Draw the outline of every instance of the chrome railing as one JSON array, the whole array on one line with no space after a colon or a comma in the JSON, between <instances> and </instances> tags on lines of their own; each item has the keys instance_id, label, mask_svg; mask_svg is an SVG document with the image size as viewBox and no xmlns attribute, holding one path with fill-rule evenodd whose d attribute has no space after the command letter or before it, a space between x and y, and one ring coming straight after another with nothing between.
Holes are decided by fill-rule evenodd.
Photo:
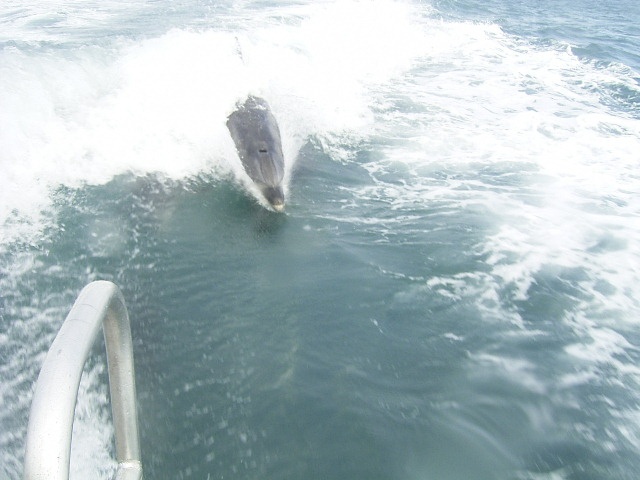
<instances>
[{"instance_id":1,"label":"chrome railing","mask_svg":"<svg viewBox=\"0 0 640 480\"><path fill-rule=\"evenodd\" d=\"M142 480L136 404L135 381L131 334L128 314L122 294L114 283L103 281L97 281L89 284L82 290L48 351L37 382L32 402L27 433L24 472L24 480L68 480L73 422L78 389L84 366L101 325L103 326L107 357L115 438L117 469L114 480Z\"/></svg>"}]
</instances>

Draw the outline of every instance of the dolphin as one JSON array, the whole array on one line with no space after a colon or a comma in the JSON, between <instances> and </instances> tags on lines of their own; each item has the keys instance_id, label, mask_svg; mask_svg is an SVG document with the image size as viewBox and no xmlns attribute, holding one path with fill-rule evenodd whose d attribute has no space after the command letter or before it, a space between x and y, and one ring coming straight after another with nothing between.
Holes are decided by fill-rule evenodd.
<instances>
[{"instance_id":1,"label":"dolphin","mask_svg":"<svg viewBox=\"0 0 640 480\"><path fill-rule=\"evenodd\" d=\"M250 95L228 118L227 125L245 170L248 175L256 184L268 202L274 210L280 212L284 210L285 200L281 183L284 175L284 162L279 127L266 101L262 98Z\"/></svg>"}]
</instances>

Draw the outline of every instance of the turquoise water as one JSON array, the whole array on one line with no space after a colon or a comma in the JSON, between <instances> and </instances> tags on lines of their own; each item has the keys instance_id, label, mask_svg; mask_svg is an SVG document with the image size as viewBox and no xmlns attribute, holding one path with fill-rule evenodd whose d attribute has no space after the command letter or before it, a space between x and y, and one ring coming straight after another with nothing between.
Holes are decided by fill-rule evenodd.
<instances>
[{"instance_id":1,"label":"turquoise water","mask_svg":"<svg viewBox=\"0 0 640 480\"><path fill-rule=\"evenodd\" d=\"M0 6L0 419L0 478L21 479L25 432L33 386L46 351L82 286L95 279L113 280L121 287L132 317L144 476L162 479L635 479L640 468L640 268L640 106L639 7L633 2L406 2L386 0L377 2L86 2L9 2ZM224 124L236 101L250 93L267 98L281 126L286 160L286 214L268 212L244 173ZM103 347L98 344L83 377L74 426L72 479L107 478L114 472L112 435Z\"/></svg>"}]
</instances>

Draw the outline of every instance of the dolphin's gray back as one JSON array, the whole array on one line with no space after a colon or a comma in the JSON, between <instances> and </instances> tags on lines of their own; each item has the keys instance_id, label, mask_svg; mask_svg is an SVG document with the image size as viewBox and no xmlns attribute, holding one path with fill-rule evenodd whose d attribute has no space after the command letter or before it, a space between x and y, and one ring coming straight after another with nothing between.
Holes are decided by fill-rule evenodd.
<instances>
[{"instance_id":1,"label":"dolphin's gray back","mask_svg":"<svg viewBox=\"0 0 640 480\"><path fill-rule=\"evenodd\" d=\"M234 141L240 158L247 173L254 182L270 187L278 187L282 181L284 173L284 162L279 129L275 118L265 100L250 95L245 102L228 117L227 126Z\"/></svg>"}]
</instances>

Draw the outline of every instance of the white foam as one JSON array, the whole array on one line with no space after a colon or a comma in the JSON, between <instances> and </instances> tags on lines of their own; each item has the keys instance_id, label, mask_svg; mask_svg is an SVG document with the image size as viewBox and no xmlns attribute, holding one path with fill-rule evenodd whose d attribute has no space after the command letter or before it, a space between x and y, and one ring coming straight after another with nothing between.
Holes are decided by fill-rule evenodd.
<instances>
[{"instance_id":1,"label":"white foam","mask_svg":"<svg viewBox=\"0 0 640 480\"><path fill-rule=\"evenodd\" d=\"M488 271L466 272L428 279L427 286L449 300L475 300L485 320L509 323L525 332L534 327L520 317L518 303L529 300L530 289L549 266L559 272L579 271L575 279L567 280L578 296L564 317L555 320L572 328L578 340L565 351L573 357L574 374L563 374L556 380L561 389L571 384L616 382L637 399L640 377L631 355L638 348L626 337L640 317L640 212L640 188L637 171L640 142L640 120L633 113L601 101L608 89L622 84L637 91L636 72L617 66L603 68L580 60L564 47L540 47L506 35L494 25L428 22L423 43L431 46L421 58L421 68L373 93L388 102L378 102L376 129L382 138L392 139L383 159L374 159L366 166L376 187L354 188L354 195L370 200L372 191L398 212L414 211L416 205L437 206L439 212L475 209L486 212L488 235L474 246L474 253L485 258ZM407 166L412 177L385 189L385 176L398 168ZM619 437L638 438L639 425L621 421ZM413 113L396 113L393 98L414 105ZM524 370L516 373L535 390L543 388ZM495 360L510 375L507 358ZM377 218L368 216L367 222L374 224ZM603 371L616 373L603 379Z\"/></svg>"},{"instance_id":2,"label":"white foam","mask_svg":"<svg viewBox=\"0 0 640 480\"><path fill-rule=\"evenodd\" d=\"M0 38L5 45L0 54L0 201L0 251L15 241L38 243L45 228L56 219L51 194L61 185L73 188L89 184L103 184L122 173L143 174L157 172L174 180L209 171L226 176L231 173L250 188L224 124L236 102L251 93L266 97L280 123L287 163L286 180L290 178L296 153L309 135L316 135L337 152L343 139L360 138L371 131L370 89L410 68L421 29L414 8L404 3L383 0L373 9L365 2L351 1L259 9L241 9L209 27L175 28L156 35L104 36L101 32L120 29L119 18L141 13L129 2L98 3L55 1L16 9L14 5L2 4ZM3 367L1 426L7 426L14 417L26 418L30 397L30 386L46 350L74 295L67 292L49 308L33 296L31 307L21 308L5 298L7 310L15 320L11 331L0 338L3 345L29 345L18 359ZM84 375L74 429L73 478L98 478L113 470L105 393L96 369ZM0 277L3 291L18 291L22 276L38 270L33 254L8 258ZM19 475L24 430L0 436L5 451L1 457L12 475ZM101 256L122 248L122 239L115 236L108 242L89 242L93 254ZM96 223L86 229L98 237L109 225ZM17 379L5 385L5 377Z\"/></svg>"},{"instance_id":3,"label":"white foam","mask_svg":"<svg viewBox=\"0 0 640 480\"><path fill-rule=\"evenodd\" d=\"M15 225L32 225L36 232L44 220L41 213L50 206L50 192L59 185L74 186L105 183L120 173L160 172L175 179L212 169L233 172L247 183L224 124L235 103L250 93L262 94L270 102L282 129L288 181L297 152L307 135L365 131L372 122L368 89L409 68L420 39L413 8L403 3L383 1L374 9L355 1L291 7L274 20L270 10L254 11L245 31L174 29L159 37L137 40L113 39L111 44L61 50L5 48L0 57L0 168L5 172L0 187L0 224L12 223L0 233L3 244L21 235ZM34 11L11 23L18 36L40 13ZM103 13L103 21L109 20L109 11Z\"/></svg>"},{"instance_id":4,"label":"white foam","mask_svg":"<svg viewBox=\"0 0 640 480\"><path fill-rule=\"evenodd\" d=\"M105 184L117 174L159 172L175 180L211 170L247 181L224 124L236 101L253 92L268 99L281 126L289 180L297 150L309 135L316 135L336 161L352 161L353 144L370 138L388 143L382 157L366 164L373 184L351 189L356 200L382 199L397 216L393 220L372 216L362 219L359 200L345 205L336 221L363 222L373 227L410 225L413 217L403 211L439 202L451 214L475 205L490 215L494 233L475 245L476 253L487 257L488 272L468 272L430 279L426 286L453 300L476 298L486 319L507 321L522 329L527 328L513 304L525 299L544 265L583 269L586 278L578 284L585 301L564 320L581 340L566 350L576 361L613 367L619 374L637 378L637 372L622 357L632 346L619 324L636 325L640 314L640 196L636 161L640 146L640 120L599 101L602 90L615 83L637 90L633 71L620 67L602 68L582 62L563 47L539 47L507 35L497 25L431 20L428 10L402 2L382 0L373 9L369 2L347 1L236 11L237 16L220 23L236 27L177 28L152 37L114 38L70 46L64 29L36 28L38 19L51 23L50 12L62 2L50 2L23 15L14 11L1 39L22 42L29 48L5 47L0 56L0 246L18 239L33 241L52 218L51 192L61 185ZM65 2L67 14L61 14L59 27L90 28L132 7L130 2L110 2L104 10L78 17L80 2ZM523 374L527 388L542 392L531 366L517 363L513 376ZM400 164L410 173L403 183L389 184L383 176ZM593 366L559 381L561 385L593 380ZM4 267L10 285L23 271L18 260ZM518 186L495 178L523 171ZM482 361L509 366L497 358L482 357ZM432 172L443 172L442 180L433 180ZM630 426L626 436L639 438Z\"/></svg>"},{"instance_id":5,"label":"white foam","mask_svg":"<svg viewBox=\"0 0 640 480\"><path fill-rule=\"evenodd\" d=\"M476 247L492 268L493 288L513 287L510 300L525 300L535 277L544 265L586 268L593 280L582 284L593 296L618 312L616 316L631 321L638 318L640 306L629 285L638 285L638 271L630 266L639 263L640 208L636 153L640 150L640 121L628 113L613 109L600 101L607 87L620 84L634 87L633 72L627 68L600 68L581 61L565 48L538 47L505 34L496 25L425 21L422 36L423 51L418 58L420 67L405 78L395 78L373 93L378 102L376 130L384 138L398 138L387 149L385 158L366 165L376 186L356 189L356 195L369 199L373 192L398 211L435 201L450 204L453 211L477 205L491 214L497 231ZM384 175L400 164L408 166L413 176L401 185L384 183ZM403 99L415 107L413 112L397 113L392 99ZM616 287L605 298L592 287L600 280ZM608 237L623 246L594 252L594 247ZM433 182L428 173L439 170L449 174L444 181ZM509 181L508 175L521 177L519 185ZM450 286L461 280L452 278L444 282ZM505 182L499 181L500 171L504 172Z\"/></svg>"},{"instance_id":6,"label":"white foam","mask_svg":"<svg viewBox=\"0 0 640 480\"><path fill-rule=\"evenodd\" d=\"M33 291L32 274L55 279L60 273L60 267L46 267L36 254L29 252L15 252L11 262L0 265L0 291L2 295L3 320L7 321L0 336L0 347L3 353L3 362L0 368L0 406L0 460L9 478L19 478L22 474L22 461L27 423L33 389L42 363L58 328L68 313L75 294L68 291ZM86 370L82 380L77 405L78 416L74 424L73 472L89 469L104 471L113 466L109 461L112 442L111 428L105 416L107 411L106 388L98 377L104 369L103 364ZM94 475L88 477L75 473L72 478L102 478ZM95 463L93 459L100 459L99 465Z\"/></svg>"},{"instance_id":7,"label":"white foam","mask_svg":"<svg viewBox=\"0 0 640 480\"><path fill-rule=\"evenodd\" d=\"M537 377L536 370L536 366L529 361L517 358L509 358L488 354L479 354L471 356L477 363L486 366L491 366L486 371L495 374L504 375L507 380L516 384L538 395L542 395L547 392L547 388L544 382Z\"/></svg>"},{"instance_id":8,"label":"white foam","mask_svg":"<svg viewBox=\"0 0 640 480\"><path fill-rule=\"evenodd\" d=\"M106 386L100 380L100 375L104 376L105 364L98 362L94 367L86 369L80 383L74 419L70 461L70 479L81 480L91 478L112 478L116 469L116 462L113 455L112 448L114 436L114 430L109 418L110 405Z\"/></svg>"}]
</instances>

